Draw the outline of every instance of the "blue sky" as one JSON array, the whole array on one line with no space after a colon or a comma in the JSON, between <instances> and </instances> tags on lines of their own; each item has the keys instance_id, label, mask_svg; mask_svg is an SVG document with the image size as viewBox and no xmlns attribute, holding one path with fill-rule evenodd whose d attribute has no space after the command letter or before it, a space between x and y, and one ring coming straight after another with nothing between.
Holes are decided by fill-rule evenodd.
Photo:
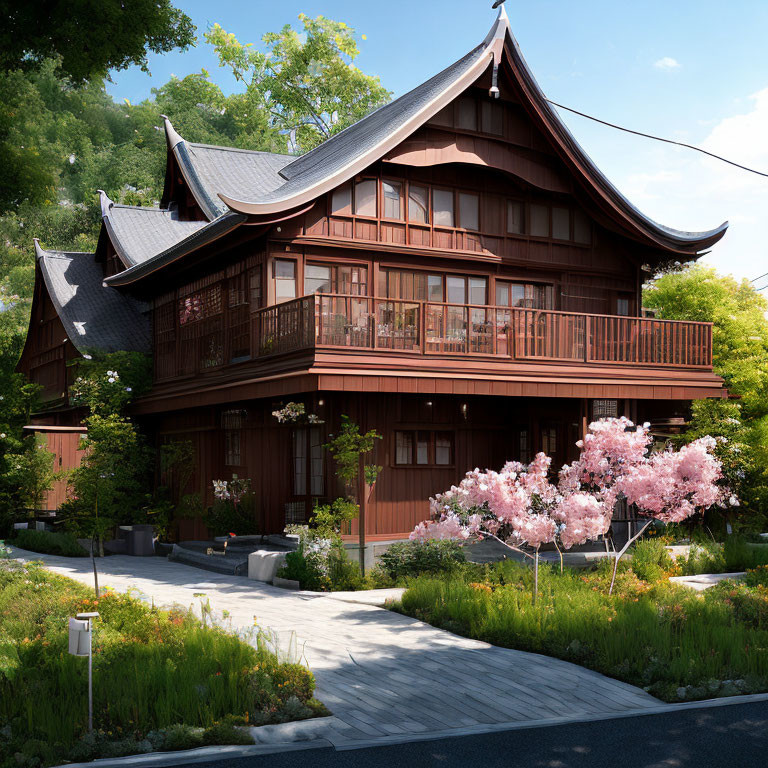
<instances>
[{"instance_id":1,"label":"blue sky","mask_svg":"<svg viewBox=\"0 0 768 768\"><path fill-rule=\"evenodd\" d=\"M535 3L506 0L513 30L528 62L546 94L555 101L635 129L698 145L768 172L768 61L765 32L768 27L768 4L763 0L734 0L727 5L713 0L645 0L641 4L599 0L546 0ZM685 230L710 229L728 218L731 230L706 260L722 271L750 279L768 270L768 251L763 230L768 213L768 179L736 171L691 152L620 133L564 112L563 117L591 157L636 205L663 224ZM399 96L463 55L483 38L495 18L490 0L446 0L442 2L322 0L270 2L175 0L197 25L199 36L216 21L243 41L258 44L262 35L290 23L298 27L297 14L323 15L349 23L358 33L361 54L355 63L366 73L379 75L384 85ZM195 50L150 57L151 78L135 68L113 74L114 83L107 88L115 98L139 101L174 75L181 77L204 67L227 93L238 89L237 83L218 65L211 48L201 39Z\"/></svg>"}]
</instances>

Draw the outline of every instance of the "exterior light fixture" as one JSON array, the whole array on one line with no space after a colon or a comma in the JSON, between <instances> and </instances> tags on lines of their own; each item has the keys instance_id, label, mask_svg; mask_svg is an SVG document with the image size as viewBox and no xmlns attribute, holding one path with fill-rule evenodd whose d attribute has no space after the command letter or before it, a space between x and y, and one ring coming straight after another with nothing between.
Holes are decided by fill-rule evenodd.
<instances>
[{"instance_id":1,"label":"exterior light fixture","mask_svg":"<svg viewBox=\"0 0 768 768\"><path fill-rule=\"evenodd\" d=\"M90 734L93 730L93 706L92 683L92 620L99 616L99 612L77 613L75 618L69 618L69 637L68 650L71 655L88 658L88 728Z\"/></svg>"},{"instance_id":2,"label":"exterior light fixture","mask_svg":"<svg viewBox=\"0 0 768 768\"><path fill-rule=\"evenodd\" d=\"M427 401L426 404L426 406L431 407L433 405L432 401Z\"/></svg>"}]
</instances>

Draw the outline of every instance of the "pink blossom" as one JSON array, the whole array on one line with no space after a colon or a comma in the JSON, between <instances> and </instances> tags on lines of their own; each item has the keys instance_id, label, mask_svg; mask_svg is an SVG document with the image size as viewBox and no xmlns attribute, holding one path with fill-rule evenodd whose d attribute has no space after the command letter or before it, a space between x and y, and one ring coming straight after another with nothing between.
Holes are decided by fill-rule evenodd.
<instances>
[{"instance_id":1,"label":"pink blossom","mask_svg":"<svg viewBox=\"0 0 768 768\"><path fill-rule=\"evenodd\" d=\"M583 544L588 540L595 539L607 532L611 523L611 517L605 505L594 495L584 492L577 492L566 496L559 503L553 515L562 525L559 536L564 547L569 550L573 545Z\"/></svg>"}]
</instances>

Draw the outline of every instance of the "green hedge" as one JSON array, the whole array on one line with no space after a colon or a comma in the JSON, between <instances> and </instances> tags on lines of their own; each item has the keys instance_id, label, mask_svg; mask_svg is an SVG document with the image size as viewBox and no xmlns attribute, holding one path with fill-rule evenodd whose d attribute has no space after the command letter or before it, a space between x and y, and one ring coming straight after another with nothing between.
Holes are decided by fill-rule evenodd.
<instances>
[{"instance_id":1,"label":"green hedge","mask_svg":"<svg viewBox=\"0 0 768 768\"><path fill-rule=\"evenodd\" d=\"M70 557L83 557L89 555L71 533L42 531L27 529L21 529L10 543L19 548L35 552Z\"/></svg>"}]
</instances>

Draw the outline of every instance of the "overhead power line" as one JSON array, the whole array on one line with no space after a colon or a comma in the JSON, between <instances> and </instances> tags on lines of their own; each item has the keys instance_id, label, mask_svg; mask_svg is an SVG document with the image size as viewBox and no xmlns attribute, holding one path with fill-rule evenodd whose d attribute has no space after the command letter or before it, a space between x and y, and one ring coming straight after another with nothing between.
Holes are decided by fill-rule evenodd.
<instances>
[{"instance_id":1,"label":"overhead power line","mask_svg":"<svg viewBox=\"0 0 768 768\"><path fill-rule=\"evenodd\" d=\"M565 106L545 97L546 101L557 107L598 123L627 133L693 150L748 172L764 177L768 177L768 173L757 170L728 159L693 145L660 137L646 133L626 128L622 126L608 122L572 108Z\"/></svg>"}]
</instances>

